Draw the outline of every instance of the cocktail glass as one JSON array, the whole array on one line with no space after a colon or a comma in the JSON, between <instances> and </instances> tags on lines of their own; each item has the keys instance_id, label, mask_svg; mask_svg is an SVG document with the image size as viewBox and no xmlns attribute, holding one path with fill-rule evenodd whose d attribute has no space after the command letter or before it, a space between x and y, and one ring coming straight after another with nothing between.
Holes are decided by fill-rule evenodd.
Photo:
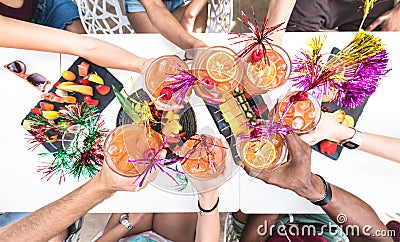
<instances>
[{"instance_id":1,"label":"cocktail glass","mask_svg":"<svg viewBox=\"0 0 400 242\"><path fill-rule=\"evenodd\" d=\"M227 47L217 46L215 47L210 47L202 52L193 60L192 69L193 75L197 77L198 79L197 85L194 86L194 90L197 95L207 101L213 103L220 104L220 100L230 91L237 87L243 75L243 66L242 62L235 62L235 52Z\"/></svg>"},{"instance_id":2,"label":"cocktail glass","mask_svg":"<svg viewBox=\"0 0 400 242\"><path fill-rule=\"evenodd\" d=\"M273 118L275 122L280 121L284 124L290 126L297 134L306 133L314 129L319 122L321 117L321 106L317 99L312 95L307 93L305 100L301 100L299 101L294 98L301 91L296 91L288 94L271 110L270 115L274 115Z\"/></svg>"},{"instance_id":3,"label":"cocktail glass","mask_svg":"<svg viewBox=\"0 0 400 242\"><path fill-rule=\"evenodd\" d=\"M179 156L187 158L182 162L182 167L185 173L193 178L203 180L213 178L218 176L225 168L225 160L228 153L229 145L221 140L212 136L202 134L202 135L196 134L187 140L184 144L179 152Z\"/></svg>"},{"instance_id":4,"label":"cocktail glass","mask_svg":"<svg viewBox=\"0 0 400 242\"><path fill-rule=\"evenodd\" d=\"M236 147L239 155L242 161L250 169L253 174L258 172L265 171L273 171L281 165L286 162L287 152L287 147L283 137L280 134L271 132L268 138L267 136L256 137L252 135L255 130L250 128L251 132L249 133L243 133L239 134L236 138ZM264 127L267 120L262 120L263 121L257 121L257 126Z\"/></svg>"},{"instance_id":5,"label":"cocktail glass","mask_svg":"<svg viewBox=\"0 0 400 242\"><path fill-rule=\"evenodd\" d=\"M289 56L285 50L278 45L270 44L266 44L266 54L268 61L263 58L264 52L261 47L252 51L244 57L245 67L245 74L243 78L243 85L246 91L251 95L262 94L281 86L286 83L291 71L291 61Z\"/></svg>"},{"instance_id":6,"label":"cocktail glass","mask_svg":"<svg viewBox=\"0 0 400 242\"><path fill-rule=\"evenodd\" d=\"M145 127L132 124L125 124L114 129L107 137L104 144L104 152L107 165L115 172L123 176L130 177L134 177L139 176L141 171L145 169L145 165L141 165L128 162L128 159L136 159L154 156L154 154L162 144L162 138L160 134L150 129L150 131L145 128Z\"/></svg>"},{"instance_id":7,"label":"cocktail glass","mask_svg":"<svg viewBox=\"0 0 400 242\"><path fill-rule=\"evenodd\" d=\"M144 74L144 86L147 93L148 93L152 100L156 99L155 104L158 109L167 111L182 108L185 103L179 104L176 94L171 96L171 90L168 90L166 93L164 88L170 84L178 81L171 77L167 74L176 74L180 73L179 69L188 69L187 64L183 60L176 56L172 55L162 56L154 60L149 66L146 70ZM190 88L186 95L185 102L187 102L191 93L191 89Z\"/></svg>"}]
</instances>

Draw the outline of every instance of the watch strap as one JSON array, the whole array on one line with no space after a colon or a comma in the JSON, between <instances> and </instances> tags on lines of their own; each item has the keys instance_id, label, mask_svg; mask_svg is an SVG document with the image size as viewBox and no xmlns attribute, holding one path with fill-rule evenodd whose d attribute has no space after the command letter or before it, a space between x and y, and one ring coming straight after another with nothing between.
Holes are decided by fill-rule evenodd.
<instances>
[{"instance_id":1,"label":"watch strap","mask_svg":"<svg viewBox=\"0 0 400 242\"><path fill-rule=\"evenodd\" d=\"M124 214L122 214L119 220L119 223L125 227L126 229L131 230L133 227L131 223L130 223L128 219L129 217L130 216L126 213Z\"/></svg>"},{"instance_id":2,"label":"watch strap","mask_svg":"<svg viewBox=\"0 0 400 242\"><path fill-rule=\"evenodd\" d=\"M325 192L324 197L321 199L313 201L314 200L309 200L309 201L318 206L323 206L329 204L332 199L332 192L330 184L321 176L317 174L314 174L321 178L324 184Z\"/></svg>"}]
</instances>

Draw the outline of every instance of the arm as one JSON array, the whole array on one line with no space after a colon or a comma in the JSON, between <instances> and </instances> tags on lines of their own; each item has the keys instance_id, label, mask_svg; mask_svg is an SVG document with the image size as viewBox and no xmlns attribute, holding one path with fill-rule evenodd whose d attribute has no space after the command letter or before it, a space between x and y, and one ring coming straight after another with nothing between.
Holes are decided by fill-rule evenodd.
<instances>
[{"instance_id":1,"label":"arm","mask_svg":"<svg viewBox=\"0 0 400 242\"><path fill-rule=\"evenodd\" d=\"M210 213L204 213L203 215L199 215L196 228L196 233L195 242L218 242L220 238L220 222L218 208ZM211 209L215 204L218 198L218 190L216 189L203 193L199 194L198 197L201 207L205 209Z\"/></svg>"},{"instance_id":2,"label":"arm","mask_svg":"<svg viewBox=\"0 0 400 242\"><path fill-rule=\"evenodd\" d=\"M270 1L267 14L268 22L269 20L268 26L273 26L281 23L284 22L284 25L281 27L286 27L292 11L296 2L296 0L270 0ZM275 44L281 45L284 33L283 31L279 31L270 37L275 41Z\"/></svg>"},{"instance_id":3,"label":"arm","mask_svg":"<svg viewBox=\"0 0 400 242\"><path fill-rule=\"evenodd\" d=\"M325 188L321 178L311 172L311 149L309 145L305 143L295 134L286 136L288 147L288 162L284 165L272 172L261 172L257 177L267 183L275 185L282 188L292 190L300 196L313 201L321 199L325 193ZM351 226L360 228L360 233L359 237L353 234L348 234L350 241L391 241L390 237L374 237L376 230L387 230L371 207L359 198L346 191L331 184L332 192L332 201L326 205L322 206L322 208L332 220L336 221L340 224L337 218L339 214L343 214L347 217L347 221L343 223L345 232L347 227ZM370 230L363 231L364 226L369 226Z\"/></svg>"},{"instance_id":4,"label":"arm","mask_svg":"<svg viewBox=\"0 0 400 242\"><path fill-rule=\"evenodd\" d=\"M137 187L132 184L132 178L122 177L113 172L104 161L104 164L101 171L85 184L60 199L53 202L45 206L16 222L0 229L0 241L31 241L33 237L35 241L47 241L62 231L85 214L92 208L104 200L112 196L117 191L136 191ZM140 188L144 188L147 184L147 182Z\"/></svg>"},{"instance_id":5,"label":"arm","mask_svg":"<svg viewBox=\"0 0 400 242\"><path fill-rule=\"evenodd\" d=\"M159 31L163 36L178 46L183 49L189 49L202 47L206 46L204 42L194 37L185 30L182 26L168 10L164 5L161 0L142 0L141 2L145 9L151 22Z\"/></svg>"},{"instance_id":6,"label":"arm","mask_svg":"<svg viewBox=\"0 0 400 242\"><path fill-rule=\"evenodd\" d=\"M105 67L128 70L138 72L142 72L150 61L139 57L129 52L124 49L109 43L93 38L76 34L70 32L30 23L8 18L0 15L0 32L8 34L0 36L0 47L26 49L75 55L85 58L97 64Z\"/></svg>"},{"instance_id":7,"label":"arm","mask_svg":"<svg viewBox=\"0 0 400 242\"><path fill-rule=\"evenodd\" d=\"M382 31L400 31L400 4L397 4L394 8L386 12L379 17L372 23L368 26L366 30L368 31L372 31L378 27L379 26L381 27Z\"/></svg>"},{"instance_id":8,"label":"arm","mask_svg":"<svg viewBox=\"0 0 400 242\"><path fill-rule=\"evenodd\" d=\"M201 11L203 9L207 6L208 0L192 0L187 7L184 13L180 22L183 27L186 31L190 33L193 32L193 29L196 18L197 18Z\"/></svg>"},{"instance_id":9,"label":"arm","mask_svg":"<svg viewBox=\"0 0 400 242\"><path fill-rule=\"evenodd\" d=\"M360 146L357 148L360 150L380 157L398 162L400 162L400 139L396 138L379 135L368 133L363 132L363 139ZM338 123L334 120L327 114L323 113L319 124L316 129L300 137L309 144L314 144L322 140L327 139L338 142L351 138L354 134L354 130Z\"/></svg>"},{"instance_id":10,"label":"arm","mask_svg":"<svg viewBox=\"0 0 400 242\"><path fill-rule=\"evenodd\" d=\"M85 214L90 209L105 199L113 195L114 191L107 189L100 183L99 176L95 176L94 178L82 186L58 200L38 210L17 222L0 229L0 241L29 241L33 239L36 241L47 241L62 231Z\"/></svg>"}]
</instances>

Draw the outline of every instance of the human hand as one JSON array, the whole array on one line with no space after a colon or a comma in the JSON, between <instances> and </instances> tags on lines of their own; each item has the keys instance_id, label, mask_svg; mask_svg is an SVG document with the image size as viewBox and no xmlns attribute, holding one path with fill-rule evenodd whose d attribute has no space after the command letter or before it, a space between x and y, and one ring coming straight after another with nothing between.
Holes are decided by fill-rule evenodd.
<instances>
[{"instance_id":1,"label":"human hand","mask_svg":"<svg viewBox=\"0 0 400 242\"><path fill-rule=\"evenodd\" d=\"M326 139L337 142L340 142L353 136L354 134L354 130L347 127L341 124L336 121L326 113L322 112L321 118L318 124L315 129L307 133L300 136L302 140L306 142L310 145L313 145L321 141Z\"/></svg>"},{"instance_id":2,"label":"human hand","mask_svg":"<svg viewBox=\"0 0 400 242\"><path fill-rule=\"evenodd\" d=\"M285 136L287 142L288 154L288 158L286 163L282 165L274 171L262 171L255 175L257 178L262 180L267 183L277 186L281 188L291 190L303 197L312 200L317 200L324 196L324 188L320 178L311 173L311 150L310 146L301 140L300 137L293 133ZM245 166L244 168L246 172L251 174L251 170Z\"/></svg>"},{"instance_id":3,"label":"human hand","mask_svg":"<svg viewBox=\"0 0 400 242\"><path fill-rule=\"evenodd\" d=\"M394 8L384 13L376 19L367 27L366 31L371 31L375 30L378 26L380 26L382 31L400 31L400 6L398 3Z\"/></svg>"},{"instance_id":4,"label":"human hand","mask_svg":"<svg viewBox=\"0 0 400 242\"><path fill-rule=\"evenodd\" d=\"M136 192L141 190L145 188L149 183L155 179L158 174L158 170L153 170L147 174L146 178L141 187L139 187L140 180L133 183L137 177L128 177L120 175L115 172L108 166L107 162L103 162L102 170L95 176L98 177L99 183L103 186L105 190L114 191L112 192L119 191L125 191ZM156 156L159 158L164 158L167 153L164 149Z\"/></svg>"}]
</instances>

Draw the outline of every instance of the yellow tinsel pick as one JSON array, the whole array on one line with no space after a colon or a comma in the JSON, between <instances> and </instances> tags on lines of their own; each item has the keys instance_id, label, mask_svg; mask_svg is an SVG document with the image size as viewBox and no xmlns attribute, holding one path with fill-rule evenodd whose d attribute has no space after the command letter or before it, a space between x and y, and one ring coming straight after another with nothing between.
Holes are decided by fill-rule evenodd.
<instances>
[{"instance_id":1,"label":"yellow tinsel pick","mask_svg":"<svg viewBox=\"0 0 400 242\"><path fill-rule=\"evenodd\" d=\"M370 12L374 5L378 0L365 0L364 3L363 14L363 18L359 29L362 29L362 27L366 18Z\"/></svg>"},{"instance_id":2,"label":"yellow tinsel pick","mask_svg":"<svg viewBox=\"0 0 400 242\"><path fill-rule=\"evenodd\" d=\"M310 49L306 51L305 52L313 59L311 60L315 60L320 53L323 46L327 38L327 36L325 35L323 36L319 36L308 39L306 43Z\"/></svg>"},{"instance_id":3,"label":"yellow tinsel pick","mask_svg":"<svg viewBox=\"0 0 400 242\"><path fill-rule=\"evenodd\" d=\"M363 30L359 30L351 42L341 51L337 54L339 57L348 59L353 62L357 62L373 56L377 55L384 49L384 45L381 39L371 34L366 32Z\"/></svg>"}]
</instances>

